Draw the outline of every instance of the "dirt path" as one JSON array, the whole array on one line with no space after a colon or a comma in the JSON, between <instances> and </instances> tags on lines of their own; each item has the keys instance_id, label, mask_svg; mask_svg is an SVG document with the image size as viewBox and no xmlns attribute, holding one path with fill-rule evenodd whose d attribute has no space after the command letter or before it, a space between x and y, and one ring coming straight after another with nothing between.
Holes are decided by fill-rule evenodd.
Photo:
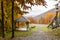
<instances>
[{"instance_id":1,"label":"dirt path","mask_svg":"<svg viewBox=\"0 0 60 40\"><path fill-rule=\"evenodd\" d=\"M34 32L31 36L24 37L20 37L13 40L60 40L60 39L59 39L55 37L53 37L53 36L48 34L43 31L42 30L42 26L48 26L46 25L36 25L38 28L38 30ZM33 23L33 25L34 25L34 24Z\"/></svg>"}]
</instances>

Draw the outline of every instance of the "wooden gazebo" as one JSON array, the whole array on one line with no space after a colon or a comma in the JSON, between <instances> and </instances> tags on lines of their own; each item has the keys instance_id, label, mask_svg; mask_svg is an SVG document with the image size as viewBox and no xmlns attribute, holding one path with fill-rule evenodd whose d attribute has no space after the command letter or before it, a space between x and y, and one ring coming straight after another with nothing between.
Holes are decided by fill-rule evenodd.
<instances>
[{"instance_id":1,"label":"wooden gazebo","mask_svg":"<svg viewBox=\"0 0 60 40\"><path fill-rule=\"evenodd\" d=\"M24 30L28 30L29 28L29 20L23 16L22 17L15 20L15 27L16 29L16 24L17 22L19 27L19 22L25 22L26 24L26 29ZM20 28L19 30L21 30Z\"/></svg>"}]
</instances>

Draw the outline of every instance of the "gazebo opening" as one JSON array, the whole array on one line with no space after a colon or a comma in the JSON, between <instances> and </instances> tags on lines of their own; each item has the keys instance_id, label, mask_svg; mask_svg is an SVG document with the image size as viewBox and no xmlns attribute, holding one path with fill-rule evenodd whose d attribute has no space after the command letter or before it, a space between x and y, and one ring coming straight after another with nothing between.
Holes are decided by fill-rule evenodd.
<instances>
[{"instance_id":1,"label":"gazebo opening","mask_svg":"<svg viewBox=\"0 0 60 40\"><path fill-rule=\"evenodd\" d=\"M16 30L25 31L29 30L29 20L27 19L23 16L22 17L15 20L15 28Z\"/></svg>"}]
</instances>

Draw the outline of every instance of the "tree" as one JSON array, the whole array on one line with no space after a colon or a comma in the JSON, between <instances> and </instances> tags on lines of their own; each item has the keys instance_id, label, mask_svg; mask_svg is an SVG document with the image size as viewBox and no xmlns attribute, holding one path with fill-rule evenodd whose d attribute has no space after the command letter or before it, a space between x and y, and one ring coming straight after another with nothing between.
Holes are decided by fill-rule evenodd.
<instances>
[{"instance_id":1,"label":"tree","mask_svg":"<svg viewBox=\"0 0 60 40\"><path fill-rule=\"evenodd\" d=\"M31 4L31 6L37 5L41 5L45 6L46 4L47 3L43 0L14 0L14 21L16 18L20 18L16 16L18 16L18 14L21 15L20 17L25 13L29 13L25 11L22 11L30 8L31 10L31 7L26 5L27 4ZM10 29L12 24L10 23L12 22L11 19L12 14L11 16L12 12L12 1L10 0L1 0L0 3L1 5L1 1L3 1L4 9L4 24L6 25L4 25L7 31L8 30ZM23 10L21 10L22 7ZM0 10L1 11L1 8ZM1 13L0 14L1 16ZM0 19L1 19L1 18L0 17Z\"/></svg>"},{"instance_id":2,"label":"tree","mask_svg":"<svg viewBox=\"0 0 60 40\"><path fill-rule=\"evenodd\" d=\"M30 8L31 10L31 7L32 6L37 5L41 5L45 6L46 4L47 3L43 0L14 0L14 20L17 18L21 17L24 13L29 13L25 11L23 11ZM12 26L11 22L12 24L12 17L11 19L12 13L12 0L0 0L0 25L1 23L2 20L1 15L2 15L1 10L1 1L3 1L3 7L4 11L3 9L4 15L4 25L5 29L3 29L7 31L11 30ZM30 6L25 5L27 4L31 4L32 5ZM17 17L19 13L19 15L21 16ZM20 9L22 8L23 10ZM0 27L1 27L2 26L0 26Z\"/></svg>"}]
</instances>

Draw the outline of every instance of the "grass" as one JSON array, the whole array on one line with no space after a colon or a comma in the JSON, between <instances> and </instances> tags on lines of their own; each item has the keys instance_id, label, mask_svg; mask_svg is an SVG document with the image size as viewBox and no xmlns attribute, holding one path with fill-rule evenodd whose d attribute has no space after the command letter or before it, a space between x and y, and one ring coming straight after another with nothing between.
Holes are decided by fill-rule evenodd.
<instances>
[{"instance_id":1,"label":"grass","mask_svg":"<svg viewBox=\"0 0 60 40\"><path fill-rule=\"evenodd\" d=\"M15 37L23 37L30 36L33 32L37 30L37 27L32 28L31 30L27 31L15 31L15 35L14 33ZM12 34L11 36L12 32L5 32L5 37L7 38L11 38Z\"/></svg>"},{"instance_id":2,"label":"grass","mask_svg":"<svg viewBox=\"0 0 60 40\"><path fill-rule=\"evenodd\" d=\"M60 38L60 27L54 29L43 27L42 30L50 34L59 38Z\"/></svg>"},{"instance_id":3,"label":"grass","mask_svg":"<svg viewBox=\"0 0 60 40\"><path fill-rule=\"evenodd\" d=\"M26 32L20 31L15 31L15 35L14 33L15 37L24 37L32 34L32 31L24 31ZM6 38L10 38L12 35L11 36L12 32L7 32L9 33L5 33Z\"/></svg>"}]
</instances>

